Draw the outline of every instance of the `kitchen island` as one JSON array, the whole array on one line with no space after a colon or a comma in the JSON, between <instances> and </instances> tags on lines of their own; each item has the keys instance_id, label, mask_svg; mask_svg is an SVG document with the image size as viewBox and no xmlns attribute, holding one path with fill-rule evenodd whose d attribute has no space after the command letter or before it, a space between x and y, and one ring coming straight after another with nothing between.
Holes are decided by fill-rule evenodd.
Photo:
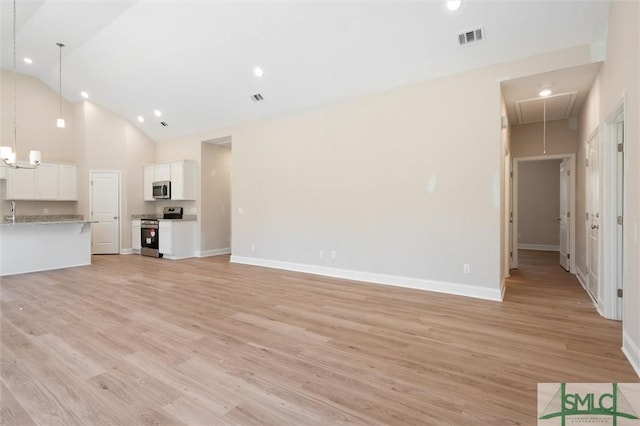
<instances>
[{"instance_id":1,"label":"kitchen island","mask_svg":"<svg viewBox=\"0 0 640 426\"><path fill-rule=\"evenodd\" d=\"M50 218L50 220L22 220L0 223L0 276L4 276L32 272L64 268L91 264L91 223L80 218Z\"/></svg>"}]
</instances>

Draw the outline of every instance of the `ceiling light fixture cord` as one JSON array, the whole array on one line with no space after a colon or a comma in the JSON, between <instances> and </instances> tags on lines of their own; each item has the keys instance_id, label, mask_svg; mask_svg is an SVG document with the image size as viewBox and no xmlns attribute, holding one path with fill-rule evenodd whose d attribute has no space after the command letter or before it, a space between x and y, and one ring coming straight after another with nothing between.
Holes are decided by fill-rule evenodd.
<instances>
[{"instance_id":1,"label":"ceiling light fixture cord","mask_svg":"<svg viewBox=\"0 0 640 426\"><path fill-rule=\"evenodd\" d=\"M17 157L17 94L16 71L16 0L13 0L13 84L14 94L13 105L14 109L13 126L14 140L13 149Z\"/></svg>"},{"instance_id":2,"label":"ceiling light fixture cord","mask_svg":"<svg viewBox=\"0 0 640 426\"><path fill-rule=\"evenodd\" d=\"M57 44L59 48L59 103L60 119L64 118L63 117L62 95L62 49L65 45L59 42L55 44ZM58 127L64 127L64 123L63 125Z\"/></svg>"},{"instance_id":3,"label":"ceiling light fixture cord","mask_svg":"<svg viewBox=\"0 0 640 426\"><path fill-rule=\"evenodd\" d=\"M34 169L39 167L41 163L41 152L37 150L31 150L29 154L29 165L19 165L17 161L17 59L17 0L13 0L12 28L13 44L12 58L13 96L13 147L9 146L0 146L0 161L6 165L13 169Z\"/></svg>"},{"instance_id":4,"label":"ceiling light fixture cord","mask_svg":"<svg viewBox=\"0 0 640 426\"><path fill-rule=\"evenodd\" d=\"M546 154L546 101L543 101L543 154Z\"/></svg>"}]
</instances>

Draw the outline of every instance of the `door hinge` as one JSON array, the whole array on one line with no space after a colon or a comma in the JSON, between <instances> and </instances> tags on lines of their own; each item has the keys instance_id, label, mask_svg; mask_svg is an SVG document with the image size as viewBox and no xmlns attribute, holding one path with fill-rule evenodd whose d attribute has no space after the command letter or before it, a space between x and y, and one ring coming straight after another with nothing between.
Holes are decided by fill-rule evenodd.
<instances>
[{"instance_id":1,"label":"door hinge","mask_svg":"<svg viewBox=\"0 0 640 426\"><path fill-rule=\"evenodd\" d=\"M618 145L617 143L617 151L619 152L623 152L624 146L624 144L623 143L619 143Z\"/></svg>"},{"instance_id":2,"label":"door hinge","mask_svg":"<svg viewBox=\"0 0 640 426\"><path fill-rule=\"evenodd\" d=\"M567 259L568 259L572 258L570 257L570 253L567 254Z\"/></svg>"},{"instance_id":3,"label":"door hinge","mask_svg":"<svg viewBox=\"0 0 640 426\"><path fill-rule=\"evenodd\" d=\"M622 216L618 216L617 219L617 224L619 225L623 225L623 218Z\"/></svg>"},{"instance_id":4,"label":"door hinge","mask_svg":"<svg viewBox=\"0 0 640 426\"><path fill-rule=\"evenodd\" d=\"M513 257L513 253L511 250L510 255L511 259Z\"/></svg>"},{"instance_id":5,"label":"door hinge","mask_svg":"<svg viewBox=\"0 0 640 426\"><path fill-rule=\"evenodd\" d=\"M585 218L588 222L589 218L589 213L587 212L585 212Z\"/></svg>"},{"instance_id":6,"label":"door hinge","mask_svg":"<svg viewBox=\"0 0 640 426\"><path fill-rule=\"evenodd\" d=\"M571 173L570 170L567 170L567 176L570 176Z\"/></svg>"},{"instance_id":7,"label":"door hinge","mask_svg":"<svg viewBox=\"0 0 640 426\"><path fill-rule=\"evenodd\" d=\"M588 167L589 165L589 160L587 159L585 159L585 166Z\"/></svg>"},{"instance_id":8,"label":"door hinge","mask_svg":"<svg viewBox=\"0 0 640 426\"><path fill-rule=\"evenodd\" d=\"M617 297L622 298L623 296L623 289L617 289Z\"/></svg>"},{"instance_id":9,"label":"door hinge","mask_svg":"<svg viewBox=\"0 0 640 426\"><path fill-rule=\"evenodd\" d=\"M570 218L570 213L568 210L567 214L567 218Z\"/></svg>"},{"instance_id":10,"label":"door hinge","mask_svg":"<svg viewBox=\"0 0 640 426\"><path fill-rule=\"evenodd\" d=\"M513 178L513 171L510 171L510 177Z\"/></svg>"}]
</instances>

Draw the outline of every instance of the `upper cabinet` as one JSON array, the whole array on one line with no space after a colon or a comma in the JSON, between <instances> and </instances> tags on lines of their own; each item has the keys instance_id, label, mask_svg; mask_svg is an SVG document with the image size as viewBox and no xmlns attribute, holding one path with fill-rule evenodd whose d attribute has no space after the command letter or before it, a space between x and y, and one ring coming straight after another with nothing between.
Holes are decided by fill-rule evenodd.
<instances>
[{"instance_id":1,"label":"upper cabinet","mask_svg":"<svg viewBox=\"0 0 640 426\"><path fill-rule=\"evenodd\" d=\"M58 199L65 201L74 201L78 200L78 167L75 165L60 164L58 171L59 172L58 179L59 184L58 193Z\"/></svg>"},{"instance_id":2,"label":"upper cabinet","mask_svg":"<svg viewBox=\"0 0 640 426\"><path fill-rule=\"evenodd\" d=\"M43 163L36 169L14 169L8 168L5 170L6 178L6 200L38 200L61 201L77 201L77 187L78 169L77 165L67 164Z\"/></svg>"},{"instance_id":3,"label":"upper cabinet","mask_svg":"<svg viewBox=\"0 0 640 426\"><path fill-rule=\"evenodd\" d=\"M171 200L196 200L196 188L197 184L196 180L197 170L197 163L193 161L184 160L170 163L171 177Z\"/></svg>"},{"instance_id":4,"label":"upper cabinet","mask_svg":"<svg viewBox=\"0 0 640 426\"><path fill-rule=\"evenodd\" d=\"M152 186L153 182L162 181L171 181L171 200L196 200L197 178L197 162L189 160L182 160L173 162L149 165L144 167L144 201L154 201L152 190Z\"/></svg>"}]
</instances>

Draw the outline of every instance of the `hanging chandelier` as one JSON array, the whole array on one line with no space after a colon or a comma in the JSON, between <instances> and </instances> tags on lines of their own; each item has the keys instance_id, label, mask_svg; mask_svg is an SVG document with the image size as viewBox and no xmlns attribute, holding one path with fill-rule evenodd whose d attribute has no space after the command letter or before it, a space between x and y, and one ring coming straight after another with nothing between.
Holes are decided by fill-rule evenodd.
<instances>
[{"instance_id":1,"label":"hanging chandelier","mask_svg":"<svg viewBox=\"0 0 640 426\"><path fill-rule=\"evenodd\" d=\"M29 169L34 169L40 166L41 162L41 152L37 150L31 150L29 156L29 165L18 165L16 157L17 155L17 94L16 71L16 0L13 0L13 90L13 114L13 147L9 146L0 146L0 160L6 165L14 169L18 169L22 168Z\"/></svg>"}]
</instances>

